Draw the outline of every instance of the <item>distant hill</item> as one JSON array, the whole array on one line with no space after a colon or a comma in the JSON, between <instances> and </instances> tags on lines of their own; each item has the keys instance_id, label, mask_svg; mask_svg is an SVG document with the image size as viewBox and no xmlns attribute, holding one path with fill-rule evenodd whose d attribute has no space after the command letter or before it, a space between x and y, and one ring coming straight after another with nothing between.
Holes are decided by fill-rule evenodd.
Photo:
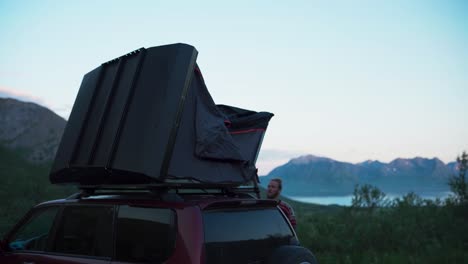
<instances>
[{"instance_id":1,"label":"distant hill","mask_svg":"<svg viewBox=\"0 0 468 264\"><path fill-rule=\"evenodd\" d=\"M266 186L271 178L278 177L283 179L285 185L284 194L294 196L346 195L351 194L356 184L361 184L368 183L376 186L388 193L405 193L412 191L423 193L445 191L449 190L447 183L449 176L455 174L455 162L447 164L436 158L431 159L418 157L410 159L406 159L398 158L389 163L385 163L377 161L367 161L355 164L351 163L337 161L329 158L309 155L296 158L283 165L276 168L266 176L260 178L263 186Z\"/></svg>"},{"instance_id":2,"label":"distant hill","mask_svg":"<svg viewBox=\"0 0 468 264\"><path fill-rule=\"evenodd\" d=\"M0 98L0 144L8 149L17 151L27 160L36 164L49 162L53 160L67 121L50 110L44 107L34 103L24 102L9 98Z\"/></svg>"}]
</instances>

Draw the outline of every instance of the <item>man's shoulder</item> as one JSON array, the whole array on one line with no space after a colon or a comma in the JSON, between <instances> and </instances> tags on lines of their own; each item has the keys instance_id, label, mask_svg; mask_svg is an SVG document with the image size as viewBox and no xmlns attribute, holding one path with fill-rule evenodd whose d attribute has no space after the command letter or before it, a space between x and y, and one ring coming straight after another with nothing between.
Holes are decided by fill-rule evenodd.
<instances>
[{"instance_id":1,"label":"man's shoulder","mask_svg":"<svg viewBox=\"0 0 468 264\"><path fill-rule=\"evenodd\" d=\"M279 203L279 205L281 205L285 206L289 208L293 208L290 206L290 204L283 200L280 200Z\"/></svg>"},{"instance_id":2,"label":"man's shoulder","mask_svg":"<svg viewBox=\"0 0 468 264\"><path fill-rule=\"evenodd\" d=\"M282 207L286 208L290 211L291 211L292 214L294 214L294 211L291 205L288 203L282 200L279 201L279 206Z\"/></svg>"}]
</instances>

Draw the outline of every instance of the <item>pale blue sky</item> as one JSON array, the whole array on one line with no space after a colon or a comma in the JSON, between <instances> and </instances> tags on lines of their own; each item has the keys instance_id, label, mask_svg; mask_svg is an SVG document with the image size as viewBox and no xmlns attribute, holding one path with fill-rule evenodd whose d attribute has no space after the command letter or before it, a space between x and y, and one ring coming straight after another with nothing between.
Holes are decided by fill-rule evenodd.
<instances>
[{"instance_id":1,"label":"pale blue sky","mask_svg":"<svg viewBox=\"0 0 468 264\"><path fill-rule=\"evenodd\" d=\"M325 156L344 161L359 162L368 159L389 161L397 157L438 157L447 162L468 147L468 15L468 1L254 1L186 1L0 1L0 96L16 95L45 105L67 118L84 74L104 62L138 48L178 42L194 45L199 51L198 61L214 100L219 103L276 113L266 135L258 166L262 173L294 156L307 153Z\"/></svg>"}]
</instances>

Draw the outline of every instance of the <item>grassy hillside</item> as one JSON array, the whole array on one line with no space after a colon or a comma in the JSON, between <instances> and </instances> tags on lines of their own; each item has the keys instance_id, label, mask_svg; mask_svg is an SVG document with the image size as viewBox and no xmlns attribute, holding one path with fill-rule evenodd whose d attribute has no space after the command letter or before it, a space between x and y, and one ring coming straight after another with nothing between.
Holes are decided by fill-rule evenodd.
<instances>
[{"instance_id":1,"label":"grassy hillside","mask_svg":"<svg viewBox=\"0 0 468 264\"><path fill-rule=\"evenodd\" d=\"M371 211L346 208L332 212L307 212L299 216L298 227L297 231L303 245L309 248L314 252L321 264L332 263L468 263L468 225L467 208L440 206L404 206L396 208L388 208Z\"/></svg>"},{"instance_id":2,"label":"grassy hillside","mask_svg":"<svg viewBox=\"0 0 468 264\"><path fill-rule=\"evenodd\" d=\"M42 165L35 165L28 162L24 159L20 153L10 150L0 146L0 235L5 232L22 216L33 206L41 202L48 200L55 199L67 196L75 190L69 187L60 187L51 185L48 178L49 168L50 164Z\"/></svg>"},{"instance_id":3,"label":"grassy hillside","mask_svg":"<svg viewBox=\"0 0 468 264\"><path fill-rule=\"evenodd\" d=\"M416 196L412 196L416 199L401 199L392 206L370 210L366 208L356 208L337 206L327 206L301 203L282 198L292 205L296 212L298 222L297 233L302 244L313 252L321 264L350 263L388 264L411 263L468 263L468 207L452 204L445 204L421 199ZM265 197L264 190L261 197Z\"/></svg>"}]
</instances>

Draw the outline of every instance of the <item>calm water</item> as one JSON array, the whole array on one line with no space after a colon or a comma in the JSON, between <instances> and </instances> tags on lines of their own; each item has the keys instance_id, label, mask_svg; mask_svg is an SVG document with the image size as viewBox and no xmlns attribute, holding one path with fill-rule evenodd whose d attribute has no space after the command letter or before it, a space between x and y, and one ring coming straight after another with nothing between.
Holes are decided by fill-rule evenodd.
<instances>
[{"instance_id":1,"label":"calm water","mask_svg":"<svg viewBox=\"0 0 468 264\"><path fill-rule=\"evenodd\" d=\"M346 196L326 196L316 197L294 196L288 196L288 198L298 201L308 203L312 203L325 205L329 205L334 204L347 206L351 205L353 195L348 195ZM444 199L451 193L449 192L440 192L436 193L420 194L421 197L425 199L429 199L433 200L437 198ZM387 198L393 199L399 197L404 196L400 194L387 194Z\"/></svg>"}]
</instances>

